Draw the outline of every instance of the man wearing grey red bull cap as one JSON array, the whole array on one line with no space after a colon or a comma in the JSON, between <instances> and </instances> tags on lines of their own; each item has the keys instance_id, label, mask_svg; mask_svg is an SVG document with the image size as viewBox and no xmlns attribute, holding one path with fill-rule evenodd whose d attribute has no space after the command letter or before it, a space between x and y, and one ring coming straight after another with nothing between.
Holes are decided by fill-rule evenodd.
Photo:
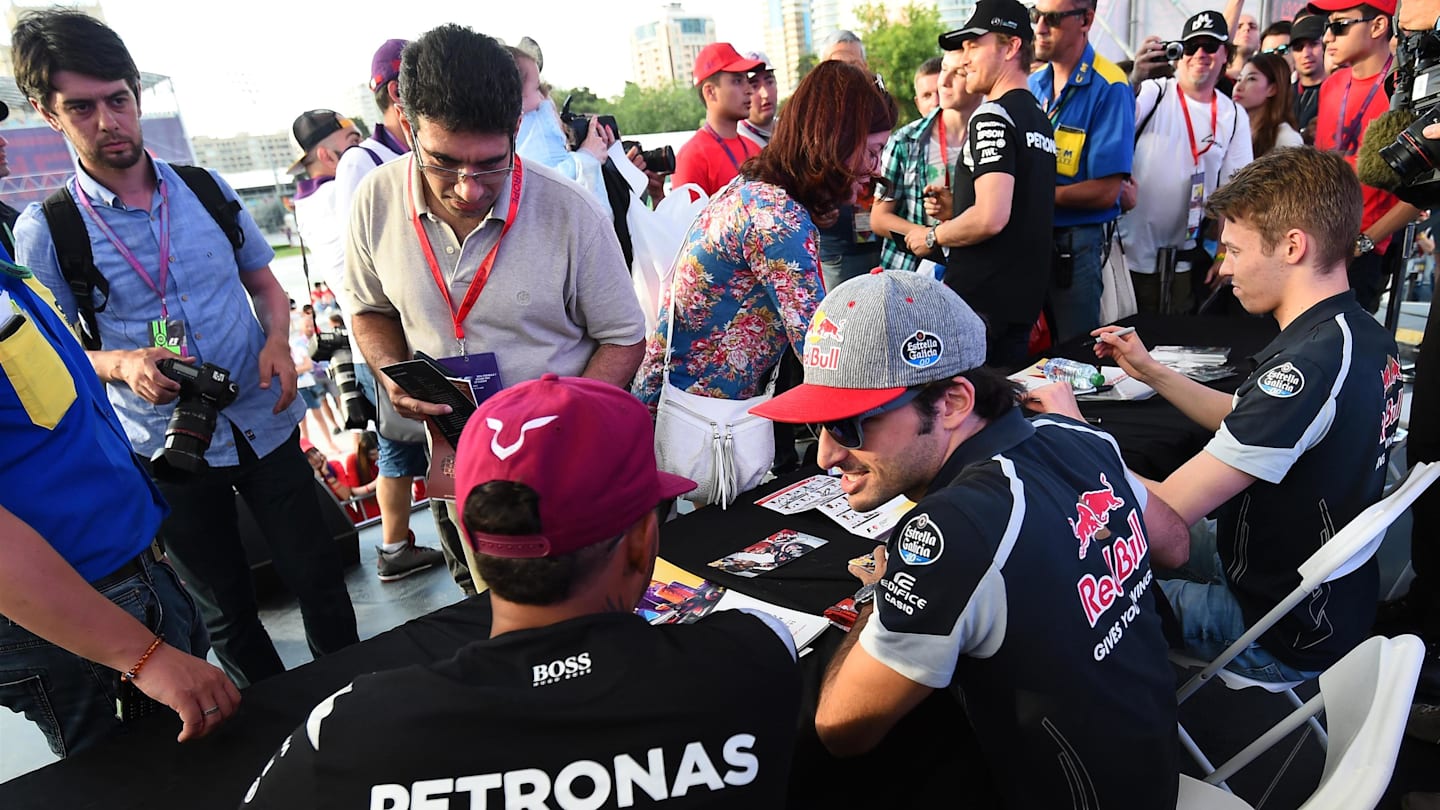
<instances>
[{"instance_id":1,"label":"man wearing grey red bull cap","mask_svg":"<svg viewBox=\"0 0 1440 810\"><path fill-rule=\"evenodd\" d=\"M961 695L971 723L986 749L994 782L1008 807L1174 807L1177 788L1174 687L1153 595L1149 547L1166 547L1185 528L1126 471L1113 440L1082 422L1049 416L1027 421L1017 406L1017 388L985 366L985 326L951 289L920 274L877 271L839 285L822 301L806 340L804 384L753 410L776 421L820 422L819 463L843 471L842 486L853 508L866 511L902 493L918 502L875 555L874 610L865 609L826 672L815 720L820 740L841 757L867 751L931 691L951 686ZM1152 516L1148 502L1165 511Z\"/></svg>"},{"instance_id":2,"label":"man wearing grey red bull cap","mask_svg":"<svg viewBox=\"0 0 1440 810\"><path fill-rule=\"evenodd\" d=\"M624 390L599 381L548 374L488 398L468 422L457 451L456 485L465 531L493 609L488 638L474 641L449 660L363 677L322 702L281 747L246 797L246 807L630 807L780 807L784 802L801 688L791 635L777 619L727 610L686 625L651 626L631 611L650 584L658 547L658 504L695 488L695 482L656 470L652 423L646 407ZM394 688L414 698L400 705L385 699ZM373 751L376 738L392 742L382 755Z\"/></svg>"}]
</instances>

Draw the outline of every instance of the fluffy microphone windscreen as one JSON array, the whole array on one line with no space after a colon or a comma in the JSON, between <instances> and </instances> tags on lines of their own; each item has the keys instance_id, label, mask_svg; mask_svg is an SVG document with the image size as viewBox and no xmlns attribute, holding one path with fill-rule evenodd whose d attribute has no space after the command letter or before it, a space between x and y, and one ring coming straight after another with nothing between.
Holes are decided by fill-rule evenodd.
<instances>
[{"instance_id":1,"label":"fluffy microphone windscreen","mask_svg":"<svg viewBox=\"0 0 1440 810\"><path fill-rule=\"evenodd\" d=\"M1392 143L1417 117L1410 110L1389 110L1372 120L1366 129L1357 154L1357 176L1363 184L1394 193L1402 184L1402 180L1380 155L1378 150Z\"/></svg>"}]
</instances>

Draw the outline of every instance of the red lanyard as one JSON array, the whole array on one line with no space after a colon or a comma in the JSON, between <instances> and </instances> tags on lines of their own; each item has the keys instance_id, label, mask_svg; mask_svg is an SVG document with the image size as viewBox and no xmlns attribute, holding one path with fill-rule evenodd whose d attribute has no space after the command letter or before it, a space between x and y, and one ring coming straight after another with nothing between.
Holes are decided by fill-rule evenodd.
<instances>
[{"instance_id":1,"label":"red lanyard","mask_svg":"<svg viewBox=\"0 0 1440 810\"><path fill-rule=\"evenodd\" d=\"M133 253L95 210L88 197L81 188L77 178L74 182L74 196L82 210L86 212L97 227L122 257L135 271L150 289L156 293L160 300L162 318L168 318L168 308L166 302L166 293L170 247L170 236L168 202L168 194L165 182L156 180L161 199L159 206L159 259L158 282L150 276Z\"/></svg>"},{"instance_id":2,"label":"red lanyard","mask_svg":"<svg viewBox=\"0 0 1440 810\"><path fill-rule=\"evenodd\" d=\"M740 166L725 141L707 122L702 128L709 134L724 151L733 167L738 171ZM747 139L737 136L737 139L740 143L743 157L747 159L750 157L748 150Z\"/></svg>"},{"instance_id":3,"label":"red lanyard","mask_svg":"<svg viewBox=\"0 0 1440 810\"><path fill-rule=\"evenodd\" d=\"M1217 111L1217 99L1212 89L1212 99L1210 103L1210 141L1203 150L1198 148L1185 94L1177 88L1177 97L1182 108L1189 138L1189 143L1195 167L1199 169L1200 165L1199 158L1207 152L1214 145L1216 137Z\"/></svg>"},{"instance_id":4,"label":"red lanyard","mask_svg":"<svg viewBox=\"0 0 1440 810\"><path fill-rule=\"evenodd\" d=\"M938 132L940 145L940 149L947 187L950 185L950 162L948 156L948 141L943 109L938 116Z\"/></svg>"},{"instance_id":5,"label":"red lanyard","mask_svg":"<svg viewBox=\"0 0 1440 810\"><path fill-rule=\"evenodd\" d=\"M414 206L415 194L413 181L415 172L413 153L407 187L412 199L412 222L428 266L451 315L456 339L459 343L461 356L466 355L464 321L476 303L488 280L502 240L514 223L517 214L523 178L523 166L520 158L515 156L511 179L510 200L506 220L499 237L476 271L458 310L454 306L450 292L419 216L418 206Z\"/></svg>"}]
</instances>

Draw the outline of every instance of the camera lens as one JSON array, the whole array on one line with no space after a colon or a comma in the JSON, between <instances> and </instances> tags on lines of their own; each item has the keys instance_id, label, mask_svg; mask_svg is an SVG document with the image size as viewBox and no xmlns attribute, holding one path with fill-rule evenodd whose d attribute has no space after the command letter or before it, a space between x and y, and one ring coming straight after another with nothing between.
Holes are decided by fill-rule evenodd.
<instances>
[{"instance_id":1,"label":"camera lens","mask_svg":"<svg viewBox=\"0 0 1440 810\"><path fill-rule=\"evenodd\" d=\"M667 145L642 152L642 157L646 165L646 169L657 174L672 174L675 170L675 155L672 147Z\"/></svg>"},{"instance_id":2,"label":"camera lens","mask_svg":"<svg viewBox=\"0 0 1440 810\"><path fill-rule=\"evenodd\" d=\"M340 403L345 420L345 428L353 430L364 430L370 421L375 418L374 408L363 392L357 380L351 353L347 350L339 350L334 353L329 370L332 378L341 392Z\"/></svg>"},{"instance_id":3,"label":"camera lens","mask_svg":"<svg viewBox=\"0 0 1440 810\"><path fill-rule=\"evenodd\" d=\"M183 398L178 401L166 429L163 449L161 454L170 467L184 473L193 474L207 467L204 455L211 443L218 413L214 406L202 399Z\"/></svg>"},{"instance_id":4,"label":"camera lens","mask_svg":"<svg viewBox=\"0 0 1440 810\"><path fill-rule=\"evenodd\" d=\"M1165 43L1165 57L1167 61L1176 61L1180 59L1184 56L1184 43L1178 42L1169 42Z\"/></svg>"}]
</instances>

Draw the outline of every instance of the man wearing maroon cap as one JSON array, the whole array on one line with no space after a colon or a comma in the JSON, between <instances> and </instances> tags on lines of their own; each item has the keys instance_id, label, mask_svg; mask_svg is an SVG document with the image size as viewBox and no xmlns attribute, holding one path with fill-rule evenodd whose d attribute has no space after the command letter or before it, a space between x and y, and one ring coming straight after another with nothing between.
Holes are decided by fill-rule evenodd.
<instances>
[{"instance_id":1,"label":"man wearing maroon cap","mask_svg":"<svg viewBox=\"0 0 1440 810\"><path fill-rule=\"evenodd\" d=\"M718 612L689 625L650 626L632 610L649 585L658 546L657 504L694 489L694 482L656 470L649 411L626 391L599 381L548 374L487 399L468 423L457 451L456 476L466 535L489 591L492 614L489 637L469 644L449 660L362 677L322 702L283 744L246 795L246 807L607 807L648 806L663 800L666 807L779 807L784 800L801 694L789 632L773 618L733 611ZM397 689L416 698L397 706L385 699ZM379 756L366 744L378 738L394 742Z\"/></svg>"},{"instance_id":2,"label":"man wearing maroon cap","mask_svg":"<svg viewBox=\"0 0 1440 810\"><path fill-rule=\"evenodd\" d=\"M1329 16L1323 39L1330 62L1346 66L1336 69L1321 86L1316 117L1315 148L1340 152L1353 167L1368 124L1389 109L1389 97L1384 81L1393 64L1391 46L1396 0L1371 0L1363 5L1352 0L1317 0L1307 6L1312 13ZM1385 284L1385 269L1392 235L1419 215L1419 210L1386 191L1363 184L1364 212L1348 273L1351 286L1363 307L1374 313Z\"/></svg>"},{"instance_id":3,"label":"man wearing maroon cap","mask_svg":"<svg viewBox=\"0 0 1440 810\"><path fill-rule=\"evenodd\" d=\"M730 43L718 42L706 46L695 59L693 74L700 97L706 107L706 121L676 155L676 171L672 174L672 187L694 182L712 196L738 174L740 165L759 152L759 147L738 134L739 123L749 118L752 88L748 74L765 67L764 61L742 57Z\"/></svg>"}]
</instances>

